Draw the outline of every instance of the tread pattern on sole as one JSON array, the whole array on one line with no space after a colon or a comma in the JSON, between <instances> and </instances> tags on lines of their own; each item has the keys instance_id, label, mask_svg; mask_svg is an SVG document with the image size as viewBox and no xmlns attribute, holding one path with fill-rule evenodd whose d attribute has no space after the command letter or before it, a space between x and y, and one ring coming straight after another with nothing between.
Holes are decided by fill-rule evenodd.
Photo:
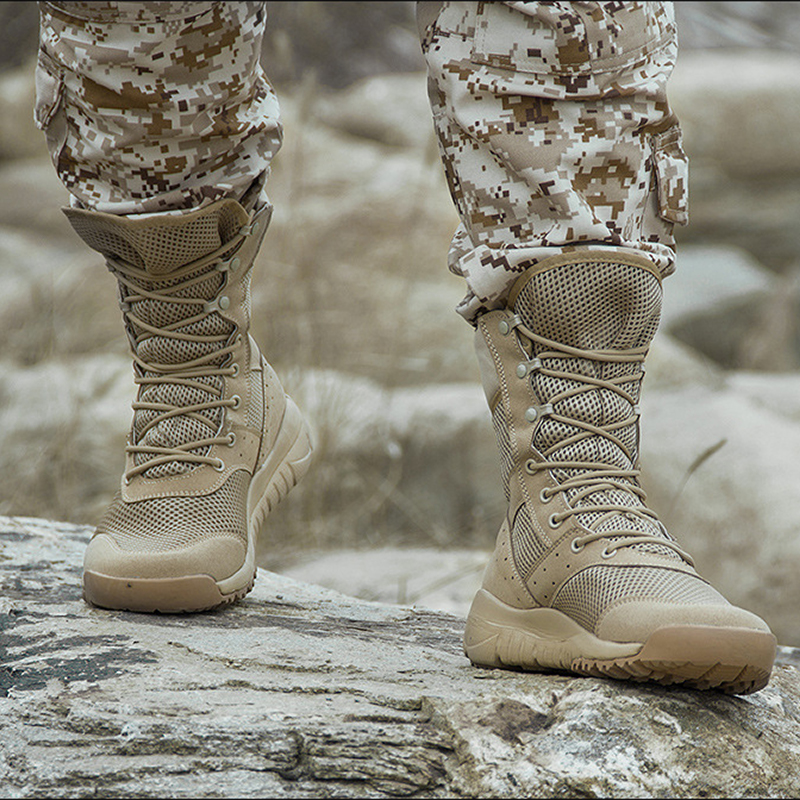
<instances>
[{"instance_id":1,"label":"tread pattern on sole","mask_svg":"<svg viewBox=\"0 0 800 800\"><path fill-rule=\"evenodd\" d=\"M477 656L473 647L465 654L477 666L489 668L513 668L534 672L562 669L586 676L638 682L653 682L663 685L679 685L683 687L703 690L716 689L727 694L746 695L758 691L766 686L770 677L770 671L754 665L696 664L691 662L639 660L635 657L623 659L599 660L578 658L568 663L555 664L522 633L512 631L506 636L496 636L480 643L481 655ZM494 650L493 656L487 654Z\"/></svg>"},{"instance_id":2,"label":"tread pattern on sole","mask_svg":"<svg viewBox=\"0 0 800 800\"><path fill-rule=\"evenodd\" d=\"M745 695L758 691L766 686L769 680L770 672L759 667L751 665L699 664L689 662L637 660L634 658L605 661L578 659L570 666L573 672L594 677L606 677L639 682L648 681L666 685L677 685L701 690L716 689L728 694Z\"/></svg>"},{"instance_id":3,"label":"tread pattern on sole","mask_svg":"<svg viewBox=\"0 0 800 800\"><path fill-rule=\"evenodd\" d=\"M676 630L682 638L686 636L681 628L660 628L631 653L587 658L577 637L549 638L514 625L506 618L492 619L491 610L489 616L479 613L469 613L465 634L465 653L474 665L487 668L509 668L532 672L561 670L591 677L654 683L704 690L713 689L729 694L746 695L758 691L768 684L775 652L775 640L771 634L744 629L730 629L715 643L712 630L695 629L689 637L702 644L694 649L694 657L687 651L677 658L663 657L668 651L677 654L672 645ZM747 658L742 658L741 648L744 644L752 650Z\"/></svg>"}]
</instances>

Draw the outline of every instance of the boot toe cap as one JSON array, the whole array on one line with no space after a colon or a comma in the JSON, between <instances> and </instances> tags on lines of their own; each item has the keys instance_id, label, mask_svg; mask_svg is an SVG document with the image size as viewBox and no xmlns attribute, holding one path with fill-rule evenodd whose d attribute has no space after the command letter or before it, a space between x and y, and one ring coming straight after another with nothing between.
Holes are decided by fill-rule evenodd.
<instances>
[{"instance_id":1,"label":"boot toe cap","mask_svg":"<svg viewBox=\"0 0 800 800\"><path fill-rule=\"evenodd\" d=\"M238 536L218 536L203 539L179 548L162 550L124 549L108 534L98 534L89 542L84 559L84 570L116 578L149 579L159 579L198 575L206 575L218 581L228 578L241 568L246 558L246 547Z\"/></svg>"},{"instance_id":2,"label":"boot toe cap","mask_svg":"<svg viewBox=\"0 0 800 800\"><path fill-rule=\"evenodd\" d=\"M719 629L738 629L771 634L768 624L755 614L730 604L690 604L631 599L618 602L605 611L598 621L595 632L599 638L610 641L623 642L644 642L657 630L662 628L692 626Z\"/></svg>"}]
</instances>

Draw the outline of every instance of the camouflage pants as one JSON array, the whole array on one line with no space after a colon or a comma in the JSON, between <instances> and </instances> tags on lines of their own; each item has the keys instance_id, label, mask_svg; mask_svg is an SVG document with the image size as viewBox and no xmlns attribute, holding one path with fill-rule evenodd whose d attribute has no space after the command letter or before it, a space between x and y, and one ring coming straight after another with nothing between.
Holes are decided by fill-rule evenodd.
<instances>
[{"instance_id":1,"label":"camouflage pants","mask_svg":"<svg viewBox=\"0 0 800 800\"><path fill-rule=\"evenodd\" d=\"M423 50L428 64L430 102L448 184L461 219L449 256L449 269L465 278L468 291L458 310L468 321L499 304L518 274L543 258L568 250L611 247L647 254L665 276L674 269L673 224L686 222L686 166L678 124L667 103L665 85L676 58L677 40L670 2L425 2L418 9ZM261 2L43 2L35 117L46 134L52 159L74 205L119 214L176 212L232 196L251 205L259 200L282 135L277 100L258 63L266 16Z\"/></svg>"}]
</instances>

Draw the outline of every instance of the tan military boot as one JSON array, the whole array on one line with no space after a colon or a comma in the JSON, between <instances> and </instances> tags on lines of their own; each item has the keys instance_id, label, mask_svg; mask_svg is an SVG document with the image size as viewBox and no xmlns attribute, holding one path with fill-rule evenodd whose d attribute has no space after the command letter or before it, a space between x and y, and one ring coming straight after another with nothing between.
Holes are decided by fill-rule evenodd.
<instances>
[{"instance_id":1,"label":"tan military boot","mask_svg":"<svg viewBox=\"0 0 800 800\"><path fill-rule=\"evenodd\" d=\"M768 681L776 650L776 640L762 619L730 604L696 572L690 559L647 506L639 481L639 398L644 358L659 322L662 292L659 276L646 258L609 252L585 251L546 259L523 274L514 286L505 309L486 314L479 319L476 342L482 377L497 436L509 509L483 582L469 612L465 636L466 654L477 665L535 670L561 669L587 675L682 684L743 694L761 689Z\"/></svg>"},{"instance_id":2,"label":"tan military boot","mask_svg":"<svg viewBox=\"0 0 800 800\"><path fill-rule=\"evenodd\" d=\"M84 595L89 602L102 607L140 611L182 612L209 609L241 598L252 588L255 575L255 539L266 515L308 469L311 447L305 422L249 334L251 267L268 222L268 210L251 215L235 200L225 200L180 216L161 215L133 219L89 211L66 210L73 227L87 244L104 255L119 284L122 311L133 356L138 393L120 489L87 547L84 565Z\"/></svg>"}]
</instances>

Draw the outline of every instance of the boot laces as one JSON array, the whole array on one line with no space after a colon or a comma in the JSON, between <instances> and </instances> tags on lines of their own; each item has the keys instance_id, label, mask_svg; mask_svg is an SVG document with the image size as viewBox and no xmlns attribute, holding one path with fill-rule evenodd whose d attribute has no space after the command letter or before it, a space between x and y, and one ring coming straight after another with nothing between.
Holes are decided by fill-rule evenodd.
<instances>
[{"instance_id":1,"label":"boot laces","mask_svg":"<svg viewBox=\"0 0 800 800\"><path fill-rule=\"evenodd\" d=\"M555 441L539 450L544 460L528 459L524 468L530 474L548 470L558 483L557 488L544 488L542 499L546 501L556 494L562 493L567 509L550 516L550 526L555 527L573 517L585 533L572 540L571 548L577 552L596 540L608 540L602 556L609 558L619 549L637 546L671 552L693 566L693 560L673 539L655 512L646 506L646 494L639 484L640 471L637 456L639 421L638 395L644 372L641 366L649 347L607 350L572 347L537 335L515 315L512 324L528 360L519 367L534 381L537 377L556 381L565 388L551 393L543 404L528 410L538 430L549 422L551 439L555 430ZM627 413L614 415L614 420L591 422L569 413L559 413L559 406L570 405L573 410L589 392L619 399ZM616 463L605 462L599 458L590 460L566 457L587 448L617 454ZM602 375L607 365L620 365L613 377L598 377L587 374Z\"/></svg>"},{"instance_id":2,"label":"boot laces","mask_svg":"<svg viewBox=\"0 0 800 800\"><path fill-rule=\"evenodd\" d=\"M236 324L220 315L230 302L224 293L228 271L243 240L239 237L224 254L197 261L171 272L162 279L155 279L146 271L110 258L107 265L119 280L122 310L134 360L137 400L133 403L134 421L127 453L133 457L134 466L125 473L124 479L128 484L134 476L144 473L149 477L179 474L204 463L222 471L225 462L208 454L214 445L233 445L233 434L221 436L225 410L237 408L241 400L237 395L224 399L224 378L237 376L240 368L233 361L233 354L243 341Z\"/></svg>"}]
</instances>

